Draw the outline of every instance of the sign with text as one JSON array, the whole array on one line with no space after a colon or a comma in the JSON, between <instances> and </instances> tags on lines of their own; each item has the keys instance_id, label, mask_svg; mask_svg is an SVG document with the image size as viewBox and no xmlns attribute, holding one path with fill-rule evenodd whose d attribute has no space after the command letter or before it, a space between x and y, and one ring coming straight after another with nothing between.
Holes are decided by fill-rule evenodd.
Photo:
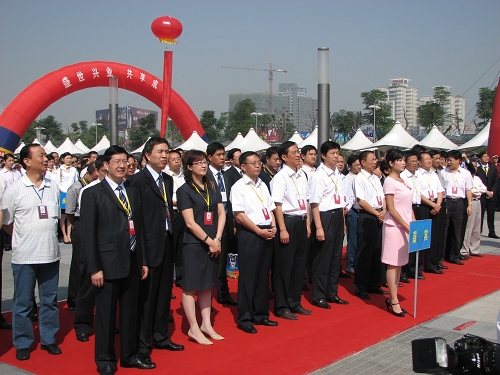
<instances>
[{"instance_id":1,"label":"sign with text","mask_svg":"<svg viewBox=\"0 0 500 375\"><path fill-rule=\"evenodd\" d=\"M431 234L432 220L428 219L429 220L419 220L410 222L409 241L409 252L413 252L429 248L431 243Z\"/></svg>"}]
</instances>

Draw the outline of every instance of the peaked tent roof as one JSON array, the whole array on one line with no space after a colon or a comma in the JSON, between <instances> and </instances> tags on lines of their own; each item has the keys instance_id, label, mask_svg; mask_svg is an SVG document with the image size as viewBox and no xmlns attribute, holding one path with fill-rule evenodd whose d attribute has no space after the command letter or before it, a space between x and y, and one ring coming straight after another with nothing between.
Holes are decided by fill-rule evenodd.
<instances>
[{"instance_id":1,"label":"peaked tent roof","mask_svg":"<svg viewBox=\"0 0 500 375\"><path fill-rule=\"evenodd\" d=\"M253 128L250 128L246 136L240 142L236 144L233 148L239 148L242 152L249 151L255 151L266 150L271 146L260 138L257 134Z\"/></svg>"},{"instance_id":2,"label":"peaked tent roof","mask_svg":"<svg viewBox=\"0 0 500 375\"><path fill-rule=\"evenodd\" d=\"M19 154L21 150L25 145L24 141L23 143L22 141L21 143L16 149L14 152L14 154Z\"/></svg>"},{"instance_id":3,"label":"peaked tent roof","mask_svg":"<svg viewBox=\"0 0 500 375\"><path fill-rule=\"evenodd\" d=\"M77 155L85 154L85 152L80 149L72 143L68 136L63 143L57 148L56 152L60 155L66 152L68 152L72 154Z\"/></svg>"},{"instance_id":4,"label":"peaked tent roof","mask_svg":"<svg viewBox=\"0 0 500 375\"><path fill-rule=\"evenodd\" d=\"M299 149L307 145L311 145L315 147L318 147L318 126L316 126L313 131L309 134L309 136L299 143L298 144Z\"/></svg>"},{"instance_id":5,"label":"peaked tent roof","mask_svg":"<svg viewBox=\"0 0 500 375\"><path fill-rule=\"evenodd\" d=\"M36 138L30 143L34 144L38 144L41 145L41 142Z\"/></svg>"},{"instance_id":6,"label":"peaked tent roof","mask_svg":"<svg viewBox=\"0 0 500 375\"><path fill-rule=\"evenodd\" d=\"M444 136L439 130L436 126L433 126L431 130L424 139L421 140L419 144L422 146L435 149L452 150L456 149L457 145Z\"/></svg>"},{"instance_id":7,"label":"peaked tent roof","mask_svg":"<svg viewBox=\"0 0 500 375\"><path fill-rule=\"evenodd\" d=\"M455 147L458 150L470 150L477 149L482 147L486 147L488 146L489 134L491 122L491 120L476 136L467 142L460 146Z\"/></svg>"},{"instance_id":8,"label":"peaked tent roof","mask_svg":"<svg viewBox=\"0 0 500 375\"><path fill-rule=\"evenodd\" d=\"M233 146L236 146L239 142L243 140L244 138L241 132L238 132L238 133L234 140L229 143L225 148L227 150L229 150L236 147Z\"/></svg>"},{"instance_id":9,"label":"peaked tent roof","mask_svg":"<svg viewBox=\"0 0 500 375\"><path fill-rule=\"evenodd\" d=\"M347 143L342 146L342 149L351 150L361 150L368 149L373 147L373 142L368 139L364 134L361 129L358 129L352 139L350 139Z\"/></svg>"},{"instance_id":10,"label":"peaked tent roof","mask_svg":"<svg viewBox=\"0 0 500 375\"><path fill-rule=\"evenodd\" d=\"M295 131L291 138L287 140L290 141L295 142L297 144L301 143L303 140L298 131Z\"/></svg>"},{"instance_id":11,"label":"peaked tent roof","mask_svg":"<svg viewBox=\"0 0 500 375\"><path fill-rule=\"evenodd\" d=\"M55 152L57 148L53 145L51 141L50 140L43 146L47 154L48 153Z\"/></svg>"},{"instance_id":12,"label":"peaked tent roof","mask_svg":"<svg viewBox=\"0 0 500 375\"><path fill-rule=\"evenodd\" d=\"M86 153L87 153L91 150L80 140L82 139L78 139L76 143L75 142L75 146Z\"/></svg>"},{"instance_id":13,"label":"peaked tent roof","mask_svg":"<svg viewBox=\"0 0 500 375\"><path fill-rule=\"evenodd\" d=\"M185 142L175 148L180 148L184 150L193 150L191 149L199 150L205 152L207 147L208 143L203 140L198 134L197 131L193 131L192 135L188 138Z\"/></svg>"},{"instance_id":14,"label":"peaked tent roof","mask_svg":"<svg viewBox=\"0 0 500 375\"><path fill-rule=\"evenodd\" d=\"M90 151L94 151L98 152L102 150L104 150L110 147L110 142L106 135L103 135L103 137L101 139Z\"/></svg>"},{"instance_id":15,"label":"peaked tent roof","mask_svg":"<svg viewBox=\"0 0 500 375\"><path fill-rule=\"evenodd\" d=\"M148 137L148 138L140 147L135 150L130 153L132 154L142 154L144 147L147 142L151 137Z\"/></svg>"},{"instance_id":16,"label":"peaked tent roof","mask_svg":"<svg viewBox=\"0 0 500 375\"><path fill-rule=\"evenodd\" d=\"M383 151L387 150L393 147L408 149L412 148L416 144L419 142L414 138L406 131L405 131L398 120L391 130L381 139L372 145L375 148L377 148Z\"/></svg>"}]
</instances>

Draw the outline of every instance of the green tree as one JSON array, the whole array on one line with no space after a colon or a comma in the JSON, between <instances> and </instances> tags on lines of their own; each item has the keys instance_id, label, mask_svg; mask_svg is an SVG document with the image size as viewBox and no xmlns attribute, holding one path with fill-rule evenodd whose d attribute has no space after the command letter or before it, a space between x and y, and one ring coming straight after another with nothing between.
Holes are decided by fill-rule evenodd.
<instances>
[{"instance_id":1,"label":"green tree","mask_svg":"<svg viewBox=\"0 0 500 375\"><path fill-rule=\"evenodd\" d=\"M215 115L215 111L211 110L206 110L201 113L200 122L210 142L212 142L220 139L225 123L217 119Z\"/></svg>"},{"instance_id":2,"label":"green tree","mask_svg":"<svg viewBox=\"0 0 500 375\"><path fill-rule=\"evenodd\" d=\"M255 119L251 115L251 113L256 111L256 105L252 100L247 98L241 101L236 104L233 111L229 113L229 120L227 125L225 129L225 136L231 140L235 138L239 132L246 134L250 128L255 126Z\"/></svg>"},{"instance_id":3,"label":"green tree","mask_svg":"<svg viewBox=\"0 0 500 375\"><path fill-rule=\"evenodd\" d=\"M330 134L332 135L332 139L335 141L340 138L349 139L353 137L357 130L363 122L362 112L358 111L347 111L342 109L338 112L334 112L330 118Z\"/></svg>"},{"instance_id":4,"label":"green tree","mask_svg":"<svg viewBox=\"0 0 500 375\"><path fill-rule=\"evenodd\" d=\"M368 92L362 92L361 97L365 106L364 110L369 111L363 115L363 124L373 124L374 114L375 112L376 132L377 140L381 139L384 136L391 130L395 123L395 121L391 118L392 112L392 107L387 101L387 93L377 89L375 89ZM381 109L368 108L373 105L377 105Z\"/></svg>"},{"instance_id":5,"label":"green tree","mask_svg":"<svg viewBox=\"0 0 500 375\"><path fill-rule=\"evenodd\" d=\"M156 117L152 112L146 116L142 118L138 119L140 125L129 132L129 147L133 149L140 147L150 137L155 136L159 136L159 132L156 126Z\"/></svg>"},{"instance_id":6,"label":"green tree","mask_svg":"<svg viewBox=\"0 0 500 375\"><path fill-rule=\"evenodd\" d=\"M496 91L497 91L497 86L493 90L485 87L479 89L479 100L476 104L476 116L483 121L476 124L479 130L481 129L491 120Z\"/></svg>"},{"instance_id":7,"label":"green tree","mask_svg":"<svg viewBox=\"0 0 500 375\"><path fill-rule=\"evenodd\" d=\"M420 105L417 109L418 124L422 127L428 132L431 130L434 125L442 129L444 125L444 118L445 112L443 107L436 102L432 101L429 101L424 104Z\"/></svg>"},{"instance_id":8,"label":"green tree","mask_svg":"<svg viewBox=\"0 0 500 375\"><path fill-rule=\"evenodd\" d=\"M184 140L179 130L173 121L169 119L168 124L166 130L165 137L169 142L171 146L179 144L183 142Z\"/></svg>"},{"instance_id":9,"label":"green tree","mask_svg":"<svg viewBox=\"0 0 500 375\"><path fill-rule=\"evenodd\" d=\"M61 123L57 122L54 116L50 115L45 118L33 122L23 136L22 139L25 143L29 143L33 141L36 136L36 130L33 128L40 127L45 128L40 132L41 136L39 140L44 143L50 141L56 146L60 145L65 139L65 134L63 134L62 127Z\"/></svg>"},{"instance_id":10,"label":"green tree","mask_svg":"<svg viewBox=\"0 0 500 375\"><path fill-rule=\"evenodd\" d=\"M81 131L79 137L86 146L90 148L94 147L101 139L105 135L109 137L109 126L107 120L102 119L97 123L100 125L90 125L84 124L87 126L82 129L81 124L82 126L82 121L79 122L80 126L79 127Z\"/></svg>"}]
</instances>

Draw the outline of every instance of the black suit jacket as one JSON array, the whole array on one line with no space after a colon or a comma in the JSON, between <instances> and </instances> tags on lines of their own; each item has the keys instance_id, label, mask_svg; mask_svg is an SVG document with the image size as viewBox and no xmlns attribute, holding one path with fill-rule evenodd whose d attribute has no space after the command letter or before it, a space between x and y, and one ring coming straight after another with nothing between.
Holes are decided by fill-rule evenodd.
<instances>
[{"instance_id":1,"label":"black suit jacket","mask_svg":"<svg viewBox=\"0 0 500 375\"><path fill-rule=\"evenodd\" d=\"M498 171L495 165L489 165L488 173L485 172L482 166L478 166L476 174L487 188L488 191L492 191L494 193L493 197L490 201L496 201L497 199L496 193L497 191L498 175ZM482 194L481 201L486 201L486 194Z\"/></svg>"},{"instance_id":2,"label":"black suit jacket","mask_svg":"<svg viewBox=\"0 0 500 375\"><path fill-rule=\"evenodd\" d=\"M128 228L128 216L108 182L105 179L98 184L83 191L80 212L80 216L82 239L82 250L89 274L103 270L104 278L111 280L125 278L129 275L131 254L130 245L130 236ZM131 187L126 187L126 191L132 210L137 243L136 247L139 276L142 276L142 266L148 266L147 248L145 246L145 235L142 217L139 191Z\"/></svg>"},{"instance_id":3,"label":"black suit jacket","mask_svg":"<svg viewBox=\"0 0 500 375\"><path fill-rule=\"evenodd\" d=\"M224 172L224 173L229 175L231 177L232 183L233 184L241 178L241 174L238 171L234 166L231 166L229 169Z\"/></svg>"},{"instance_id":4,"label":"black suit jacket","mask_svg":"<svg viewBox=\"0 0 500 375\"><path fill-rule=\"evenodd\" d=\"M231 177L227 172L223 172L224 185L225 185L227 201L227 211L225 228L230 238L234 237L234 232L235 222L231 204L230 200L230 196L231 188L234 182L233 182ZM208 168L206 176L207 176L208 181L212 181L214 183L217 190L220 194L220 190L218 184L210 168Z\"/></svg>"},{"instance_id":5,"label":"black suit jacket","mask_svg":"<svg viewBox=\"0 0 500 375\"><path fill-rule=\"evenodd\" d=\"M146 226L145 229L150 267L156 267L160 265L164 257L165 245L165 231L166 225L165 223L167 219L164 200L156 182L148 169L144 168L143 170L130 177L125 183L126 187L131 186L137 189L140 193L143 220ZM171 220L173 217L173 208L172 204L173 186L173 181L172 177L162 172L165 185L169 211Z\"/></svg>"}]
</instances>

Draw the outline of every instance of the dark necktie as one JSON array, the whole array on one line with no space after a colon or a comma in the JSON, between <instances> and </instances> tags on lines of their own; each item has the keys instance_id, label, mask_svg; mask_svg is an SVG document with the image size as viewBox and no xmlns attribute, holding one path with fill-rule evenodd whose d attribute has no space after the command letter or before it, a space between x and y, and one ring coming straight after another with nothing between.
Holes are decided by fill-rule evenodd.
<instances>
[{"instance_id":1,"label":"dark necktie","mask_svg":"<svg viewBox=\"0 0 500 375\"><path fill-rule=\"evenodd\" d=\"M219 188L219 189L221 192L225 192L224 184L223 181L221 172L219 171L217 174L218 181L217 181Z\"/></svg>"},{"instance_id":2,"label":"dark necktie","mask_svg":"<svg viewBox=\"0 0 500 375\"><path fill-rule=\"evenodd\" d=\"M120 185L115 189L117 189L119 193L118 195L120 200L124 206L131 210L131 207L128 207L128 206L127 201L124 194L123 189ZM130 243L130 248L132 252L135 252L137 243L136 242L136 235L130 234L129 245ZM132 221L132 212L130 211L130 215L128 219Z\"/></svg>"},{"instance_id":3,"label":"dark necktie","mask_svg":"<svg viewBox=\"0 0 500 375\"><path fill-rule=\"evenodd\" d=\"M168 202L166 197L165 186L162 174L159 174L159 176L157 180L157 184L160 191L160 193L165 200L164 202L165 204L165 208L167 220L168 231L172 234L172 228L170 216L170 213L168 209Z\"/></svg>"}]
</instances>

